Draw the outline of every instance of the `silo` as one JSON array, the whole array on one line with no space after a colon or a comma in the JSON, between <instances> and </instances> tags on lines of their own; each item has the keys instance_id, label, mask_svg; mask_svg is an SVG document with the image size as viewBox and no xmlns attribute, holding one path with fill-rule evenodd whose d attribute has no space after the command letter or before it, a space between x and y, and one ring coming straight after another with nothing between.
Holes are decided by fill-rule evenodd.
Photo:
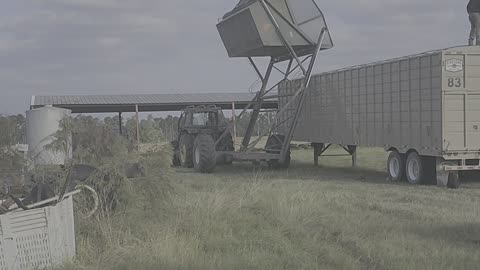
<instances>
[{"instance_id":1,"label":"silo","mask_svg":"<svg viewBox=\"0 0 480 270\"><path fill-rule=\"evenodd\" d=\"M60 124L61 120L70 116L72 111L65 109L48 106L31 110L26 112L27 135L28 153L30 160L33 161L33 165L63 165L66 159L71 157L71 133L67 138L65 146L57 150L47 150L44 148L55 140L54 134L61 129Z\"/></svg>"}]
</instances>

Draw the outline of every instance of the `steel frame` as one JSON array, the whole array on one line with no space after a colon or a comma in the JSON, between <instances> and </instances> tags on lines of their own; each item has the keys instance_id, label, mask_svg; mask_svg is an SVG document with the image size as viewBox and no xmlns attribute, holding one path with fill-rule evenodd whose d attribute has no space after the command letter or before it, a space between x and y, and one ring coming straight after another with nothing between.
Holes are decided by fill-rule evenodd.
<instances>
[{"instance_id":1,"label":"steel frame","mask_svg":"<svg viewBox=\"0 0 480 270\"><path fill-rule=\"evenodd\" d=\"M292 23L288 24L293 28L309 43L316 48L312 51L311 49L301 52L303 55L299 57L297 53L282 32L278 23L273 14L274 11L288 22L267 0L258 0L267 14L277 33L288 52L288 58L284 55L277 57L271 57L267 69L263 75L252 57L247 57L250 63L257 74L262 84L261 88L254 99L250 102L236 118L238 120L248 110L253 107L253 112L239 152L230 153L235 160L279 160L282 164L287 156L292 138L305 100L307 91L311 81L312 74L325 38L328 33L327 27L322 28L316 44L306 37L302 30ZM299 67L304 77L303 83L287 104L278 110L276 116L267 130L253 142L250 142L261 111L263 101L267 99L278 98L278 96L268 96L266 95L282 83L289 80L290 75ZM278 121L280 116L298 99L292 123L288 128L281 150L277 153L264 153L252 152L261 139L267 135L271 135L280 125ZM273 69L284 75L282 79L267 90L272 74ZM236 124L236 122L230 124L226 132L215 142L218 144ZM284 71L274 65L289 60L286 70ZM304 64L310 59L308 66ZM296 65L292 68L294 61ZM304 57L304 59L299 58Z\"/></svg>"},{"instance_id":2,"label":"steel frame","mask_svg":"<svg viewBox=\"0 0 480 270\"><path fill-rule=\"evenodd\" d=\"M352 162L352 167L355 168L357 164L357 147L352 145L345 146L343 145L339 145L349 154L331 154L327 155L323 154L333 145L331 144L317 143L312 143L312 146L314 150L314 165L317 166L319 165L319 157L344 157L351 156Z\"/></svg>"}]
</instances>

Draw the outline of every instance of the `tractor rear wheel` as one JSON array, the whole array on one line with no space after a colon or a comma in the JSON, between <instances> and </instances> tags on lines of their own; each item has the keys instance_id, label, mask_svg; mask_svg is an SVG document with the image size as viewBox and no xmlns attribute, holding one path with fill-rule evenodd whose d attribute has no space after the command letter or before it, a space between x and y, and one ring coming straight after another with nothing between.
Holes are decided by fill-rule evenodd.
<instances>
[{"instance_id":1,"label":"tractor rear wheel","mask_svg":"<svg viewBox=\"0 0 480 270\"><path fill-rule=\"evenodd\" d=\"M193 155L193 161L194 167L197 172L206 173L210 173L214 171L216 164L216 159L215 142L211 135L203 134L199 134L195 140L193 150L194 154Z\"/></svg>"},{"instance_id":2,"label":"tractor rear wheel","mask_svg":"<svg viewBox=\"0 0 480 270\"><path fill-rule=\"evenodd\" d=\"M180 136L179 143L179 149L180 163L182 167L191 168L193 167L193 146L195 138L193 135L189 134L183 134Z\"/></svg>"}]
</instances>

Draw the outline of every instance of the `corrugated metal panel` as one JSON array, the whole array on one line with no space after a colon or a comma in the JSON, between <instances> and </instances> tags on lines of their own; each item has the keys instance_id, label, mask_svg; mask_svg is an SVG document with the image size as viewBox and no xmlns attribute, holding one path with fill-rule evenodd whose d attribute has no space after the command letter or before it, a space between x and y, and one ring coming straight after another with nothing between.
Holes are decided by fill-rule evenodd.
<instances>
[{"instance_id":1,"label":"corrugated metal panel","mask_svg":"<svg viewBox=\"0 0 480 270\"><path fill-rule=\"evenodd\" d=\"M147 95L96 95L74 96L35 96L34 102L33 106L58 105L79 105L100 104L109 105L132 104L148 104L177 103L200 102L208 101L209 102L233 102L237 101L242 102L247 102L253 99L256 94L246 93L216 93L214 94L169 94Z\"/></svg>"},{"instance_id":2,"label":"corrugated metal panel","mask_svg":"<svg viewBox=\"0 0 480 270\"><path fill-rule=\"evenodd\" d=\"M422 155L442 156L446 159L480 159L480 46L475 46L451 48L328 72L314 76L305 106L294 137L295 140L348 145L386 147L396 147L401 153L414 148ZM297 80L280 85L279 92L281 97L279 101L280 108L285 105L301 81Z\"/></svg>"},{"instance_id":3,"label":"corrugated metal panel","mask_svg":"<svg viewBox=\"0 0 480 270\"><path fill-rule=\"evenodd\" d=\"M255 93L222 93L200 94L167 94L145 95L89 95L67 96L33 96L31 100L31 109L50 105L72 110L73 113L89 113L112 112L130 112L135 111L135 105L139 106L140 111L173 111L180 110L190 105L216 105L226 109L230 109L232 103L235 103L237 109L242 109L255 97ZM269 109L273 109L277 108L277 100L269 100L264 102L263 108Z\"/></svg>"},{"instance_id":4,"label":"corrugated metal panel","mask_svg":"<svg viewBox=\"0 0 480 270\"><path fill-rule=\"evenodd\" d=\"M441 115L440 106L435 106L441 97L442 90L441 83L442 65L441 59L443 50L439 50L390 60L352 67L324 73L314 76L308 95L302 116L294 136L295 140L323 143L377 147L388 147L393 146L404 152L412 148L417 149L422 155L441 155L442 148L441 131ZM284 83L279 89L280 95L291 95L292 90L298 85L298 81ZM289 100L284 98L279 101L280 108Z\"/></svg>"}]
</instances>

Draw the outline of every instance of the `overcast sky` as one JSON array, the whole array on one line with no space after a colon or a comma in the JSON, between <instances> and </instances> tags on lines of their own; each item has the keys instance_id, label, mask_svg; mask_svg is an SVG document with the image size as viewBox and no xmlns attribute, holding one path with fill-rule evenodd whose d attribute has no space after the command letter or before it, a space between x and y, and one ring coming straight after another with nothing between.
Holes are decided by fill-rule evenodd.
<instances>
[{"instance_id":1,"label":"overcast sky","mask_svg":"<svg viewBox=\"0 0 480 270\"><path fill-rule=\"evenodd\" d=\"M63 94L67 95L88 94L105 94L227 92L246 92L257 77L245 59L229 59L215 27L218 19L235 5L237 0L57 0L4 0L0 8L0 113L23 113L28 107L31 95ZM466 44L469 25L466 10L466 0L316 0L327 20L335 45L333 49L323 52L319 61L318 72L436 49Z\"/></svg>"}]
</instances>

